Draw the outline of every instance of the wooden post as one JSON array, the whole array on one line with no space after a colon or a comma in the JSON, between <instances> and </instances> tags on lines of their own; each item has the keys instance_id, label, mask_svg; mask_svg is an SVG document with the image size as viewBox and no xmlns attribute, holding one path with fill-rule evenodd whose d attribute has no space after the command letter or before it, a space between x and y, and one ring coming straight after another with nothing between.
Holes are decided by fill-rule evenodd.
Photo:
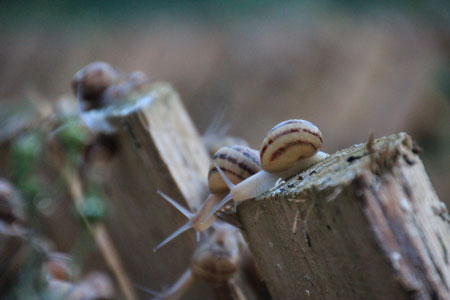
<instances>
[{"instance_id":1,"label":"wooden post","mask_svg":"<svg viewBox=\"0 0 450 300\"><path fill-rule=\"evenodd\" d=\"M408 134L399 133L340 151L309 169L280 184L257 199L244 202L238 209L238 215L243 226L248 243L273 299L450 299L450 218L444 204L437 197Z\"/></svg>"},{"instance_id":2,"label":"wooden post","mask_svg":"<svg viewBox=\"0 0 450 300\"><path fill-rule=\"evenodd\" d=\"M191 255L196 246L195 235L193 231L184 234L157 252L152 249L171 233L188 220L156 193L158 189L167 194L189 209L197 208L206 197L207 193L206 177L209 165L209 158L199 136L176 93L167 83L155 83L149 94L136 102L105 109L106 118L116 130L119 147L118 155L114 158L107 184L107 192L110 199L111 214L106 224L112 240L116 247L127 272L133 283L155 290L159 290L172 284L189 266ZM186 299L213 299L212 291L200 283L188 290Z\"/></svg>"}]
</instances>

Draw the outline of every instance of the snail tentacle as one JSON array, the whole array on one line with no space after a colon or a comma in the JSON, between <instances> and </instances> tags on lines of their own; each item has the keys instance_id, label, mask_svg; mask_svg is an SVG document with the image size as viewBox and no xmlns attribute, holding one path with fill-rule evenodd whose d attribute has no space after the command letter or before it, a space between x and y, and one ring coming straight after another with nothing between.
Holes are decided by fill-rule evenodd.
<instances>
[{"instance_id":1,"label":"snail tentacle","mask_svg":"<svg viewBox=\"0 0 450 300\"><path fill-rule=\"evenodd\" d=\"M159 190L156 192L161 196L185 216L189 219L193 219L191 218L195 215L194 214L185 208L173 199L168 196Z\"/></svg>"},{"instance_id":2,"label":"snail tentacle","mask_svg":"<svg viewBox=\"0 0 450 300\"><path fill-rule=\"evenodd\" d=\"M153 249L153 252L155 252L162 247L168 243L179 235L188 230L192 227L192 222L190 219L189 221L178 229L168 237L164 240L157 246Z\"/></svg>"}]
</instances>

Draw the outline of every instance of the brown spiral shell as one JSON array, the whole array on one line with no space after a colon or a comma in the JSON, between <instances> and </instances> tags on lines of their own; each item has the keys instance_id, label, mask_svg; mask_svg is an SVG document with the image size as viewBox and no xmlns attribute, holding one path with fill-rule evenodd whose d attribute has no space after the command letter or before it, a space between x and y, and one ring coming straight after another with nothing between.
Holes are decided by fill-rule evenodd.
<instances>
[{"instance_id":1,"label":"brown spiral shell","mask_svg":"<svg viewBox=\"0 0 450 300\"><path fill-rule=\"evenodd\" d=\"M225 192L228 188L218 172L214 164L212 163L216 163L228 177L232 183L236 184L249 177L261 170L258 151L244 146L239 146L226 146L219 149L213 156L208 175L208 183L211 193L218 193Z\"/></svg>"},{"instance_id":2,"label":"brown spiral shell","mask_svg":"<svg viewBox=\"0 0 450 300\"><path fill-rule=\"evenodd\" d=\"M195 277L210 283L216 284L225 282L234 275L239 267L241 259L241 237L237 229L227 224L220 227L210 238L195 251L191 260L191 270Z\"/></svg>"},{"instance_id":3,"label":"brown spiral shell","mask_svg":"<svg viewBox=\"0 0 450 300\"><path fill-rule=\"evenodd\" d=\"M92 106L92 108L97 108L98 104L105 89L116 82L119 78L119 73L112 67L108 63L104 62L94 62L87 65L76 73L72 79L71 84L74 94L78 97L78 90L81 85L81 89L82 95L80 95L84 100L89 102Z\"/></svg>"},{"instance_id":4,"label":"brown spiral shell","mask_svg":"<svg viewBox=\"0 0 450 300\"><path fill-rule=\"evenodd\" d=\"M312 156L320 149L323 141L322 134L316 125L308 121L299 119L292 119L280 123L271 129L267 134L261 145L260 152L260 158L262 169L271 172L278 172L286 170L292 166L294 162L300 159Z\"/></svg>"}]
</instances>

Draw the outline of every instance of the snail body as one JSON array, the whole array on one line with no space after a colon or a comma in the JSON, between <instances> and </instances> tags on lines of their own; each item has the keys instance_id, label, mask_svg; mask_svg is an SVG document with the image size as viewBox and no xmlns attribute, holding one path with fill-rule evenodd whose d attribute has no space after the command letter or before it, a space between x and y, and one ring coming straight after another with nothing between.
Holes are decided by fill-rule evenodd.
<instances>
[{"instance_id":1,"label":"snail body","mask_svg":"<svg viewBox=\"0 0 450 300\"><path fill-rule=\"evenodd\" d=\"M214 214L205 218L213 208L218 203L224 199L228 191L228 185L224 182L222 177L216 168L216 164L220 166L221 172L225 172L227 177L233 184L237 184L243 180L254 175L260 171L259 154L256 150L243 146L226 146L218 150L214 156L208 174L208 185L211 193L210 194L195 214L191 212L166 195L159 191L159 194L190 220L179 228L156 247L154 249L155 253L160 248L175 238L182 233L192 228L199 232L208 229L214 222L216 218Z\"/></svg>"},{"instance_id":2,"label":"snail body","mask_svg":"<svg viewBox=\"0 0 450 300\"><path fill-rule=\"evenodd\" d=\"M327 157L326 153L319 151L310 157L302 159L294 163L292 167L286 170L278 172L269 172L262 170L253 176L248 178L240 183L231 188L229 194L235 202L241 202L247 199L254 198L260 195L273 187L280 178L286 179L306 169L317 162Z\"/></svg>"},{"instance_id":3,"label":"snail body","mask_svg":"<svg viewBox=\"0 0 450 300\"><path fill-rule=\"evenodd\" d=\"M286 179L306 169L317 162L327 157L326 153L319 151L323 140L321 132L313 123L303 120L288 120L277 125L268 132L262 143L260 150L260 158L262 170L250 177L237 184L233 183L223 171L220 166L216 165L217 172L230 189L229 194L224 198L213 208L205 219L216 213L220 209L230 200L234 200L235 205L245 200L257 197L274 186L279 179Z\"/></svg>"}]
</instances>

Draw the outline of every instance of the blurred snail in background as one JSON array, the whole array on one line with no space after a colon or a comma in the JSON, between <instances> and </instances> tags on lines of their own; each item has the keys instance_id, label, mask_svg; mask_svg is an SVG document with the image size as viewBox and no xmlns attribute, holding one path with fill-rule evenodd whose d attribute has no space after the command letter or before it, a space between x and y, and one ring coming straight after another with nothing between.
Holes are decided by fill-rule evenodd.
<instances>
[{"instance_id":1,"label":"blurred snail in background","mask_svg":"<svg viewBox=\"0 0 450 300\"><path fill-rule=\"evenodd\" d=\"M118 100L125 99L129 95L133 93L140 93L145 91L148 83L149 83L149 79L146 74L142 71L136 71L131 73L125 77L119 82L108 87L104 92L102 98L106 102L112 102Z\"/></svg>"},{"instance_id":2,"label":"blurred snail in background","mask_svg":"<svg viewBox=\"0 0 450 300\"><path fill-rule=\"evenodd\" d=\"M0 273L2 277L0 281L0 299L54 299L77 300L99 300L116 299L113 283L106 274L96 272L84 277L82 281L74 282L79 270L67 254L51 251L55 247L51 241L37 235L26 226L26 219L23 209L24 205L23 200L18 192L12 184L5 180L0 178L0 238L1 242L0 253ZM31 296L34 292L39 293L39 297Z\"/></svg>"},{"instance_id":3,"label":"blurred snail in background","mask_svg":"<svg viewBox=\"0 0 450 300\"><path fill-rule=\"evenodd\" d=\"M72 89L74 93L80 100L80 110L84 112L89 110L101 108L115 101L125 97L132 92L141 92L145 90L146 85L149 81L147 75L141 71L137 71L133 72L128 75L124 75L116 70L108 63L99 61L90 63L77 72L71 81Z\"/></svg>"},{"instance_id":4,"label":"blurred snail in background","mask_svg":"<svg viewBox=\"0 0 450 300\"><path fill-rule=\"evenodd\" d=\"M0 178L0 268L1 277L0 284L0 299L8 298L7 295L14 290L16 284L20 279L20 271L27 266L29 256L33 249L31 244L28 239L29 231L25 226L27 220L24 208L24 202L16 188L6 179Z\"/></svg>"},{"instance_id":5,"label":"blurred snail in background","mask_svg":"<svg viewBox=\"0 0 450 300\"><path fill-rule=\"evenodd\" d=\"M231 225L221 222L216 222L213 227L213 233L206 238L196 249L193 254L190 268L168 289L160 294L147 289L143 289L147 292L153 294L155 300L174 300L179 299L188 288L192 285L195 280L201 280L214 285L226 284L234 275L240 267L243 252L246 246L242 236L238 229Z\"/></svg>"},{"instance_id":6,"label":"blurred snail in background","mask_svg":"<svg viewBox=\"0 0 450 300\"><path fill-rule=\"evenodd\" d=\"M84 123L92 132L114 133L115 129L105 120L104 115L99 110L117 101L127 99L137 93L145 93L149 86L150 81L144 72L140 71L133 72L128 75L123 74L116 70L106 62L92 62L84 67L75 74L71 81L72 90L78 99L79 110Z\"/></svg>"},{"instance_id":7,"label":"blurred snail in background","mask_svg":"<svg viewBox=\"0 0 450 300\"><path fill-rule=\"evenodd\" d=\"M230 193L217 204L204 219L205 220L214 214L226 204L229 200L234 199L235 206L241 202L256 197L267 191L274 186L279 179L286 179L306 169L321 160L327 157L327 154L318 150L321 148L323 139L322 134L316 125L310 122L298 119L284 121L278 124L269 131L263 141L260 148L260 158L262 170L250 177L237 184L231 181L220 165L215 165L218 172L224 181L230 189Z\"/></svg>"},{"instance_id":8,"label":"blurred snail in background","mask_svg":"<svg viewBox=\"0 0 450 300\"><path fill-rule=\"evenodd\" d=\"M83 167L83 176L89 177L93 181L101 183L107 181L109 172L108 163L118 151L119 145L114 134L116 129L106 118L102 109L115 102L122 100L127 100L136 94L145 93L149 86L150 80L144 72L140 71L136 71L126 75L114 69L109 63L98 61L87 65L75 73L71 81L71 86L74 93L78 100L79 112L83 124L89 129L90 133L94 133L88 144L84 147L83 156L85 163ZM58 132L71 124L65 124L54 131ZM68 132L78 132L76 129Z\"/></svg>"},{"instance_id":9,"label":"blurred snail in background","mask_svg":"<svg viewBox=\"0 0 450 300\"><path fill-rule=\"evenodd\" d=\"M107 274L93 270L78 281L78 277L80 270L69 255L59 252L49 252L46 261L42 263L42 268L46 282L46 286L44 296L45 299L85 300L100 300L116 299L114 284Z\"/></svg>"},{"instance_id":10,"label":"blurred snail in background","mask_svg":"<svg viewBox=\"0 0 450 300\"><path fill-rule=\"evenodd\" d=\"M206 216L211 210L213 206L223 199L228 191L228 186L217 172L215 165L219 165L228 176L232 183L236 184L260 171L259 153L255 150L244 146L229 146L220 148L213 157L208 176L208 184L211 193L196 213L194 214L163 193L158 191L159 194L176 208L190 220L182 226L162 242L153 250L156 251L163 246L188 229L193 228L198 232L203 231L210 227L216 218L212 215L202 222Z\"/></svg>"},{"instance_id":11,"label":"blurred snail in background","mask_svg":"<svg viewBox=\"0 0 450 300\"><path fill-rule=\"evenodd\" d=\"M84 276L82 280L75 283L53 278L49 279L47 285L46 299L84 300L109 300L118 299L115 294L116 294L112 280L104 273L94 271Z\"/></svg>"},{"instance_id":12,"label":"blurred snail in background","mask_svg":"<svg viewBox=\"0 0 450 300\"><path fill-rule=\"evenodd\" d=\"M49 252L47 260L43 264L43 268L44 274L49 280L53 279L71 282L74 280L79 271L70 256L64 253L58 252Z\"/></svg>"},{"instance_id":13,"label":"blurred snail in background","mask_svg":"<svg viewBox=\"0 0 450 300\"><path fill-rule=\"evenodd\" d=\"M119 73L111 66L105 62L92 62L77 72L72 79L71 84L74 93L80 100L80 107L81 111L87 111L93 109L97 109L106 105L103 95L104 91L113 84L117 83L120 77Z\"/></svg>"}]
</instances>

